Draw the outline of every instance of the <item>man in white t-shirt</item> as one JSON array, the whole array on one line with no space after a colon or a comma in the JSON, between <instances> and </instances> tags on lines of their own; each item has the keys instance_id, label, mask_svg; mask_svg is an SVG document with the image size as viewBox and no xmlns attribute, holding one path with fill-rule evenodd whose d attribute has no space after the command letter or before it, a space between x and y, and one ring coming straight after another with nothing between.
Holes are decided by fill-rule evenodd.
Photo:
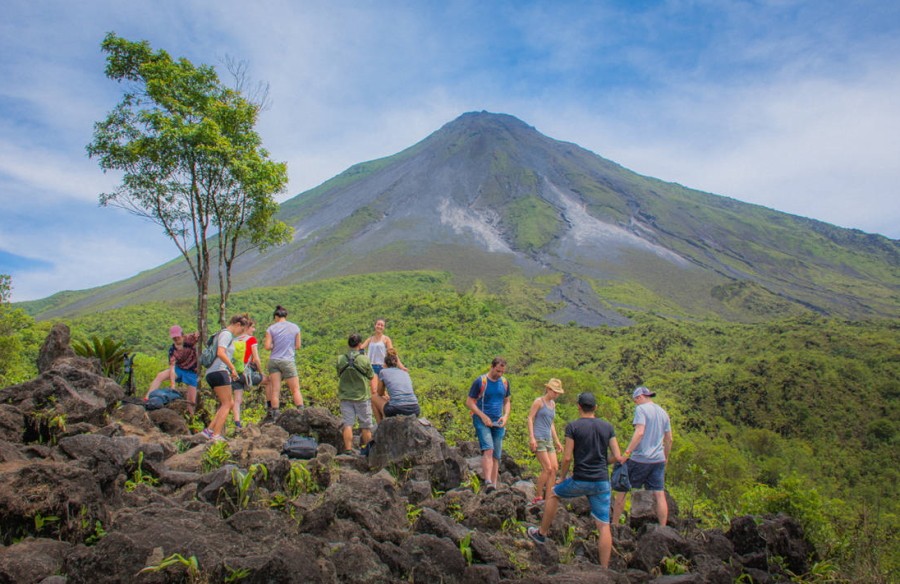
<instances>
[{"instance_id":1,"label":"man in white t-shirt","mask_svg":"<svg viewBox=\"0 0 900 584\"><path fill-rule=\"evenodd\" d=\"M651 400L656 394L643 386L634 389L632 397L636 405L633 421L635 432L623 456L628 472L629 480L633 488L646 488L654 493L659 524L664 527L667 523L668 509L664 487L665 469L671 449L673 440L670 419L665 410ZM627 492L617 492L614 499L613 522L617 522L624 509Z\"/></svg>"}]
</instances>

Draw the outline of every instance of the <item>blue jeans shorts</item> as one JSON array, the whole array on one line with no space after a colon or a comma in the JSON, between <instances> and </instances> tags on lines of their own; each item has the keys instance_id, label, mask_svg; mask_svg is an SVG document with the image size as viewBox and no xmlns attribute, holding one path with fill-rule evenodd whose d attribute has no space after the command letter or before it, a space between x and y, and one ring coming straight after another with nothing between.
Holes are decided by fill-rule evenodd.
<instances>
[{"instance_id":1,"label":"blue jeans shorts","mask_svg":"<svg viewBox=\"0 0 900 584\"><path fill-rule=\"evenodd\" d=\"M495 426L487 427L479 416L472 416L474 426L479 443L481 451L493 450L493 458L500 460L502 453L502 445L506 430L505 427L499 427Z\"/></svg>"},{"instance_id":2,"label":"blue jeans shorts","mask_svg":"<svg viewBox=\"0 0 900 584\"><path fill-rule=\"evenodd\" d=\"M628 470L629 480L633 489L642 488L652 491L664 491L665 468L666 462L650 463L643 463L629 460L626 464Z\"/></svg>"},{"instance_id":3,"label":"blue jeans shorts","mask_svg":"<svg viewBox=\"0 0 900 584\"><path fill-rule=\"evenodd\" d=\"M373 372L374 372L376 376L381 372L384 366L380 364L372 364Z\"/></svg>"},{"instance_id":4,"label":"blue jeans shorts","mask_svg":"<svg viewBox=\"0 0 900 584\"><path fill-rule=\"evenodd\" d=\"M198 384L198 373L194 371L185 370L175 366L176 382L184 383L185 385L196 388Z\"/></svg>"},{"instance_id":5,"label":"blue jeans shorts","mask_svg":"<svg viewBox=\"0 0 900 584\"><path fill-rule=\"evenodd\" d=\"M581 496L587 496L590 504L592 517L597 521L608 524L610 520L611 487L609 481L579 481L570 477L553 487L553 493L562 498L575 498Z\"/></svg>"}]
</instances>

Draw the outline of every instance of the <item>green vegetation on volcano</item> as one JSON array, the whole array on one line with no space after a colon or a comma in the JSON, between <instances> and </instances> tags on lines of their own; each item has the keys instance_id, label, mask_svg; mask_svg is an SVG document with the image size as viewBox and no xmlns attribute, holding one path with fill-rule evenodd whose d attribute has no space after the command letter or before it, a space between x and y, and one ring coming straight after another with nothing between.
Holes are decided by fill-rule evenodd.
<instances>
[{"instance_id":1,"label":"green vegetation on volcano","mask_svg":"<svg viewBox=\"0 0 900 584\"><path fill-rule=\"evenodd\" d=\"M625 311L637 324L620 328L586 328L553 324L541 318L556 308L543 300L555 281L507 278L498 294L477 282L466 292L456 290L448 273L410 272L346 277L295 286L244 291L232 296L232 312L249 312L261 323L258 333L261 337L276 304L285 305L304 333L298 361L302 389L308 402L338 412L333 362L351 332L370 333L375 318L387 318L387 330L410 371L425 415L452 441L475 439L463 402L472 378L486 370L493 355L506 356L514 403L506 448L520 462L534 464L527 447L525 418L529 405L550 376L562 379L566 392L559 405L558 429L575 416L574 399L581 390L598 394L601 415L613 422L621 439L631 436L631 389L642 383L659 392L657 400L672 416L676 440L667 480L684 513L708 525L726 525L729 518L741 512L788 511L802 520L822 553L839 564L842 575L852 581L887 581L886 574L899 570L897 485L900 475L900 324L890 320L851 322L804 313L762 323L743 324L721 321L665 318L644 312ZM193 303L187 300L144 304L87 315L70 321L74 337L110 336L143 353L137 363L140 389L164 366L168 326L178 323L191 328ZM48 322L16 328L20 350L13 355L15 378L34 376L33 363ZM653 303L653 294L631 286L597 285L602 295L621 305ZM748 290L722 291L740 301Z\"/></svg>"}]
</instances>

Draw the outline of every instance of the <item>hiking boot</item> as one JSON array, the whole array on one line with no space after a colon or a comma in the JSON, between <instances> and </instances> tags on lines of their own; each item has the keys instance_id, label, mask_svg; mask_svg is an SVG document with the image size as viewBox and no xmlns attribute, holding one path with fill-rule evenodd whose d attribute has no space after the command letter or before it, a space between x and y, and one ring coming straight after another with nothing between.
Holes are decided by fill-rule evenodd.
<instances>
[{"instance_id":1,"label":"hiking boot","mask_svg":"<svg viewBox=\"0 0 900 584\"><path fill-rule=\"evenodd\" d=\"M239 430L243 428L242 423L241 421L237 420L234 422L236 430Z\"/></svg>"},{"instance_id":2,"label":"hiking boot","mask_svg":"<svg viewBox=\"0 0 900 584\"><path fill-rule=\"evenodd\" d=\"M493 493L496 489L496 485L492 482L486 482L486 483L483 490L485 494Z\"/></svg>"},{"instance_id":3,"label":"hiking boot","mask_svg":"<svg viewBox=\"0 0 900 584\"><path fill-rule=\"evenodd\" d=\"M267 411L266 415L262 421L261 420L261 425L274 424L277 420L278 415L277 410L271 409Z\"/></svg>"},{"instance_id":4,"label":"hiking boot","mask_svg":"<svg viewBox=\"0 0 900 584\"><path fill-rule=\"evenodd\" d=\"M542 535L537 527L529 527L527 530L527 535L534 541L539 544L546 544L546 536Z\"/></svg>"},{"instance_id":5,"label":"hiking boot","mask_svg":"<svg viewBox=\"0 0 900 584\"><path fill-rule=\"evenodd\" d=\"M340 455L345 455L354 456L358 453L356 451L352 449L348 449L341 452Z\"/></svg>"}]
</instances>

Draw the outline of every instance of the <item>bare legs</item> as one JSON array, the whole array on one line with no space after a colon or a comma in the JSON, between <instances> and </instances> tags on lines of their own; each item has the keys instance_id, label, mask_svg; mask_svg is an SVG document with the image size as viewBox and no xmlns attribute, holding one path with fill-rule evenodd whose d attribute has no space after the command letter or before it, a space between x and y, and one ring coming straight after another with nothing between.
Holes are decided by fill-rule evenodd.
<instances>
[{"instance_id":1,"label":"bare legs","mask_svg":"<svg viewBox=\"0 0 900 584\"><path fill-rule=\"evenodd\" d=\"M542 470L537 482L535 495L545 499L549 499L551 495L551 490L554 484L556 475L558 471L558 460L555 452L551 451L538 451L536 456L541 465Z\"/></svg>"},{"instance_id":2,"label":"bare legs","mask_svg":"<svg viewBox=\"0 0 900 584\"><path fill-rule=\"evenodd\" d=\"M492 449L482 451L482 469L485 480L490 482L496 485L498 480L499 468L499 461L493 457L494 450Z\"/></svg>"},{"instance_id":3,"label":"bare legs","mask_svg":"<svg viewBox=\"0 0 900 584\"><path fill-rule=\"evenodd\" d=\"M661 527L667 525L668 507L665 491L653 491L656 505L656 510L658 522ZM614 499L612 522L618 523L619 519L624 511L625 505L626 493L616 492Z\"/></svg>"},{"instance_id":4,"label":"bare legs","mask_svg":"<svg viewBox=\"0 0 900 584\"><path fill-rule=\"evenodd\" d=\"M243 396L244 390L234 390L233 393L233 408L232 406L233 418L236 425L239 425L241 420L241 409L243 400Z\"/></svg>"},{"instance_id":5,"label":"bare legs","mask_svg":"<svg viewBox=\"0 0 900 584\"><path fill-rule=\"evenodd\" d=\"M612 537L609 523L605 523L600 521L594 520L598 531L598 550L600 565L604 568L608 568L611 555L612 545ZM551 526L559 507L559 498L550 488L549 490L539 531L540 534L546 537L549 535Z\"/></svg>"},{"instance_id":6,"label":"bare legs","mask_svg":"<svg viewBox=\"0 0 900 584\"><path fill-rule=\"evenodd\" d=\"M342 434L344 445L344 451L352 450L353 430L351 426L344 425L342 429ZM372 435L371 430L367 429L360 429L360 446L363 447L371 441Z\"/></svg>"},{"instance_id":7,"label":"bare legs","mask_svg":"<svg viewBox=\"0 0 900 584\"><path fill-rule=\"evenodd\" d=\"M269 382L266 386L266 391L267 401L269 401L271 408L276 409L280 408L280 397L282 378L281 372L271 372L268 377ZM299 377L292 377L285 381L292 395L294 405L297 407L303 407L304 403L302 395L300 391Z\"/></svg>"},{"instance_id":8,"label":"bare legs","mask_svg":"<svg viewBox=\"0 0 900 584\"><path fill-rule=\"evenodd\" d=\"M230 385L218 386L214 388L214 392L219 403L219 405L210 428L212 432L219 435L223 434L227 417L233 406L233 396L232 389Z\"/></svg>"}]
</instances>

